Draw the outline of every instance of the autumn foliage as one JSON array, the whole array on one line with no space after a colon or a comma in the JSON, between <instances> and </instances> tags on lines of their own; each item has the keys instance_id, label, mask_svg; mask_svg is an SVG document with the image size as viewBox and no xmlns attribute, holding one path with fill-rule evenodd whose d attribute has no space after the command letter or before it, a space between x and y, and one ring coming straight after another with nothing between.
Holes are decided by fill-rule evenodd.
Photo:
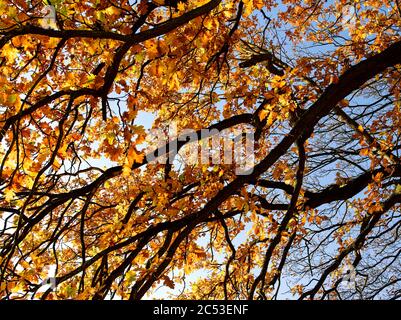
<instances>
[{"instance_id":1,"label":"autumn foliage","mask_svg":"<svg viewBox=\"0 0 401 320\"><path fill-rule=\"evenodd\" d=\"M150 0L54 0L48 1L0 0L0 299L136 299L160 297L182 299L374 299L401 298L401 154L401 2L386 0L277 1L269 0ZM149 161L147 154L155 149L151 128L166 132L173 122L179 132L212 128L232 134L239 130L252 130L254 138L254 164L248 174L237 174L234 163L188 162L181 153L191 144L208 143L181 141L172 162ZM52 271L54 286L43 290L42 285Z\"/></svg>"}]
</instances>

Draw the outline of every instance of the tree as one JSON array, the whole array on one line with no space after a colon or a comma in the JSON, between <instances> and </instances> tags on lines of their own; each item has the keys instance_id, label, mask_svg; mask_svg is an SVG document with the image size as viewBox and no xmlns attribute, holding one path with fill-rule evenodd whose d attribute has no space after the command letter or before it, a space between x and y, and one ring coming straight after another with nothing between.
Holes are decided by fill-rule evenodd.
<instances>
[{"instance_id":1,"label":"tree","mask_svg":"<svg viewBox=\"0 0 401 320\"><path fill-rule=\"evenodd\" d=\"M171 297L183 299L272 299L292 296L301 299L400 298L401 172L400 154L401 117L401 7L398 1L377 0L351 1L190 0L181 2L157 0L43 1L0 0L0 141L0 296L4 299L139 299L152 296L159 286L171 289ZM222 132L231 138L246 129L254 138L251 169L239 174L237 161L191 161L184 157L189 147L207 148L212 138ZM173 122L179 134L156 146L152 132L139 121L144 112L152 113L152 128L167 134ZM41 290L52 265L54 269L53 287ZM192 128L195 142L182 132ZM213 150L221 155L222 147Z\"/></svg>"}]
</instances>

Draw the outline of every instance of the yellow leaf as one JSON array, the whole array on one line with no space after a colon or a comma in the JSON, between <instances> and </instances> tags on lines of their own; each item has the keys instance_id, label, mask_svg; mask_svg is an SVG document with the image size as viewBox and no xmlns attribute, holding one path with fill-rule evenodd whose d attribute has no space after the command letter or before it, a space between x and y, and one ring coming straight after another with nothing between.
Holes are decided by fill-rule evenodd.
<instances>
[{"instance_id":1,"label":"yellow leaf","mask_svg":"<svg viewBox=\"0 0 401 320\"><path fill-rule=\"evenodd\" d=\"M243 1L244 3L244 11L243 16L246 17L250 15L253 11L254 9L253 5L253 1L251 0L245 0Z\"/></svg>"},{"instance_id":2,"label":"yellow leaf","mask_svg":"<svg viewBox=\"0 0 401 320\"><path fill-rule=\"evenodd\" d=\"M219 25L219 23L217 19L209 18L204 21L204 26L209 30L214 30L218 29Z\"/></svg>"},{"instance_id":3,"label":"yellow leaf","mask_svg":"<svg viewBox=\"0 0 401 320\"><path fill-rule=\"evenodd\" d=\"M14 198L15 194L15 192L11 189L8 188L4 190L5 201L8 202L9 202Z\"/></svg>"},{"instance_id":4,"label":"yellow leaf","mask_svg":"<svg viewBox=\"0 0 401 320\"><path fill-rule=\"evenodd\" d=\"M97 11L95 15L96 15L96 19L100 22L104 22L105 21L105 17L104 12L100 11Z\"/></svg>"},{"instance_id":5,"label":"yellow leaf","mask_svg":"<svg viewBox=\"0 0 401 320\"><path fill-rule=\"evenodd\" d=\"M26 286L24 281L19 281L17 285L12 288L11 291L13 293L19 293L23 292Z\"/></svg>"},{"instance_id":6,"label":"yellow leaf","mask_svg":"<svg viewBox=\"0 0 401 320\"><path fill-rule=\"evenodd\" d=\"M376 183L380 183L382 181L383 177L383 173L381 172L377 173L373 178L373 179Z\"/></svg>"},{"instance_id":7,"label":"yellow leaf","mask_svg":"<svg viewBox=\"0 0 401 320\"><path fill-rule=\"evenodd\" d=\"M164 285L168 286L169 288L173 289L175 288L175 284L174 283L168 276L165 276L163 277L164 281Z\"/></svg>"},{"instance_id":8,"label":"yellow leaf","mask_svg":"<svg viewBox=\"0 0 401 320\"><path fill-rule=\"evenodd\" d=\"M115 137L114 133L110 132L111 133L107 133L106 137L109 144L112 145L115 139Z\"/></svg>"},{"instance_id":9,"label":"yellow leaf","mask_svg":"<svg viewBox=\"0 0 401 320\"><path fill-rule=\"evenodd\" d=\"M19 50L15 48L12 44L6 43L8 44L4 45L1 51L1 56L7 58L7 61L10 63L14 63L14 62L17 57L19 53Z\"/></svg>"},{"instance_id":10,"label":"yellow leaf","mask_svg":"<svg viewBox=\"0 0 401 320\"><path fill-rule=\"evenodd\" d=\"M90 83L94 81L96 77L96 75L95 74L91 74L87 76L87 83Z\"/></svg>"},{"instance_id":11,"label":"yellow leaf","mask_svg":"<svg viewBox=\"0 0 401 320\"><path fill-rule=\"evenodd\" d=\"M263 0L253 0L253 4L258 10L262 9L264 5Z\"/></svg>"},{"instance_id":12,"label":"yellow leaf","mask_svg":"<svg viewBox=\"0 0 401 320\"><path fill-rule=\"evenodd\" d=\"M264 97L268 100L274 98L275 96L274 92L270 90L268 91L264 93L263 92Z\"/></svg>"},{"instance_id":13,"label":"yellow leaf","mask_svg":"<svg viewBox=\"0 0 401 320\"><path fill-rule=\"evenodd\" d=\"M267 125L270 126L271 126L276 119L277 115L275 112L270 112L267 122Z\"/></svg>"},{"instance_id":14,"label":"yellow leaf","mask_svg":"<svg viewBox=\"0 0 401 320\"><path fill-rule=\"evenodd\" d=\"M54 161L52 165L52 168L57 171L58 170L60 169L61 165L62 164L58 161L57 157L55 160L54 158Z\"/></svg>"},{"instance_id":15,"label":"yellow leaf","mask_svg":"<svg viewBox=\"0 0 401 320\"><path fill-rule=\"evenodd\" d=\"M192 269L190 265L189 264L185 264L184 267L184 272L187 276L188 275L191 273Z\"/></svg>"},{"instance_id":16,"label":"yellow leaf","mask_svg":"<svg viewBox=\"0 0 401 320\"><path fill-rule=\"evenodd\" d=\"M128 177L130 174L132 170L131 171L131 166L126 164L123 167L122 175L125 177Z\"/></svg>"},{"instance_id":17,"label":"yellow leaf","mask_svg":"<svg viewBox=\"0 0 401 320\"><path fill-rule=\"evenodd\" d=\"M339 104L341 107L345 107L349 106L349 101L345 99L341 100Z\"/></svg>"},{"instance_id":18,"label":"yellow leaf","mask_svg":"<svg viewBox=\"0 0 401 320\"><path fill-rule=\"evenodd\" d=\"M153 2L160 6L165 4L165 0L153 0Z\"/></svg>"}]
</instances>

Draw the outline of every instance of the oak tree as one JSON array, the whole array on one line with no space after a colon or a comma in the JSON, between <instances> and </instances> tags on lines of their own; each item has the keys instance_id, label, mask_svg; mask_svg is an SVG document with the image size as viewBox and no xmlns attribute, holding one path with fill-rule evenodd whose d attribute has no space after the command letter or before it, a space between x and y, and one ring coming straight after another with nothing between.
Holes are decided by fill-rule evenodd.
<instances>
[{"instance_id":1,"label":"oak tree","mask_svg":"<svg viewBox=\"0 0 401 320\"><path fill-rule=\"evenodd\" d=\"M386 0L304 0L189 0L185 1L145 0L54 0L50 1L0 0L0 298L5 299L138 299L155 297L162 286L165 297L180 299L353 299L401 298L400 256L401 252L401 140L401 2ZM225 131L230 137L246 129L254 135L251 169L238 174L236 162L188 161L184 153L192 147L208 146L214 133ZM173 122L178 134L159 146L151 129L161 130L167 136ZM179 136L191 128L199 141ZM169 156L168 161L150 161L148 155ZM43 284L53 271L52 287L42 290ZM203 129L214 129L207 138L201 135Z\"/></svg>"}]
</instances>

